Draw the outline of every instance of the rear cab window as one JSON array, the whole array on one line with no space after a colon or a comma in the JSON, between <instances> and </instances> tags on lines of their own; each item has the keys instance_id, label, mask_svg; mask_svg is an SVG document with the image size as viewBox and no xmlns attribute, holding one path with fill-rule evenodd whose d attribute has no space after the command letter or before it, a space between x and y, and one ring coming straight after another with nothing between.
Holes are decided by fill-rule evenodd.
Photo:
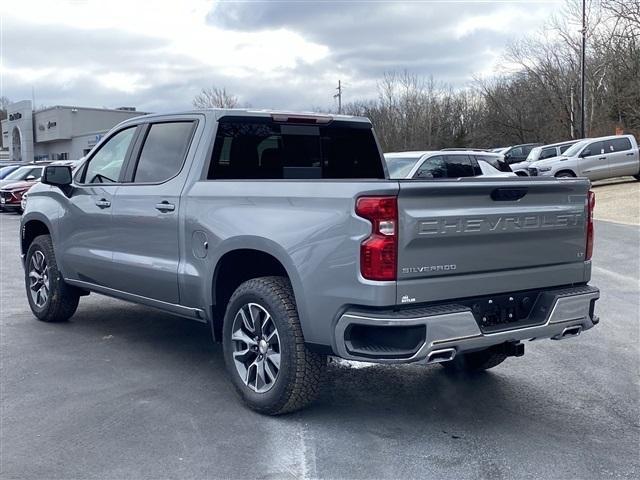
<instances>
[{"instance_id":1,"label":"rear cab window","mask_svg":"<svg viewBox=\"0 0 640 480\"><path fill-rule=\"evenodd\" d=\"M370 124L362 122L334 121L327 124L309 124L278 122L268 117L222 117L219 122L207 179L385 179L383 161Z\"/></svg>"}]
</instances>

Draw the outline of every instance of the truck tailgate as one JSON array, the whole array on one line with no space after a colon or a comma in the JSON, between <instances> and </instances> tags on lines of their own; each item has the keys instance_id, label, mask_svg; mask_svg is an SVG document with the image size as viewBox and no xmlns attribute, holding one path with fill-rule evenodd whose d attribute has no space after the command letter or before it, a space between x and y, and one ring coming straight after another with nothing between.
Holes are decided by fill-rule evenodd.
<instances>
[{"instance_id":1,"label":"truck tailgate","mask_svg":"<svg viewBox=\"0 0 640 480\"><path fill-rule=\"evenodd\" d=\"M587 199L590 183L585 179L566 180L510 178L506 179L475 178L449 181L401 181L398 199L399 218L397 303L408 303L457 298L584 282L588 280L590 262L585 262Z\"/></svg>"}]
</instances>

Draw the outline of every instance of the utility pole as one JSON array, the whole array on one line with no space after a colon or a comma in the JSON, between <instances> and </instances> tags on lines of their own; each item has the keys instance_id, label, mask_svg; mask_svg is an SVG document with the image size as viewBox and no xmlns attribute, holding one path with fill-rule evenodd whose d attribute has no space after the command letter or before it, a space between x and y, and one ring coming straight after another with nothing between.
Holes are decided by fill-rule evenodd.
<instances>
[{"instance_id":1,"label":"utility pole","mask_svg":"<svg viewBox=\"0 0 640 480\"><path fill-rule=\"evenodd\" d=\"M586 100L585 83L585 69L586 47L586 0L582 0L582 37L581 60L581 138L585 138L586 134L585 123L585 104Z\"/></svg>"},{"instance_id":2,"label":"utility pole","mask_svg":"<svg viewBox=\"0 0 640 480\"><path fill-rule=\"evenodd\" d=\"M574 87L575 86L571 85L570 90L570 133L571 139L575 139L575 126L574 103Z\"/></svg>"},{"instance_id":3,"label":"utility pole","mask_svg":"<svg viewBox=\"0 0 640 480\"><path fill-rule=\"evenodd\" d=\"M338 84L336 91L339 92L332 97L338 99L338 114L342 114L342 91L341 82L339 79Z\"/></svg>"}]
</instances>

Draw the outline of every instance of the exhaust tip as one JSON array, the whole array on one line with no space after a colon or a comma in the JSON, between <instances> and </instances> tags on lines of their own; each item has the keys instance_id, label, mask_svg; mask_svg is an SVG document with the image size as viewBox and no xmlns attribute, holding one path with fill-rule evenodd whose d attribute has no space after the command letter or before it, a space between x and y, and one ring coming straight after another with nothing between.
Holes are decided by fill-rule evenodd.
<instances>
[{"instance_id":1,"label":"exhaust tip","mask_svg":"<svg viewBox=\"0 0 640 480\"><path fill-rule=\"evenodd\" d=\"M429 353L427 357L427 364L440 363L453 360L456 354L455 348L448 348L446 349L435 350Z\"/></svg>"},{"instance_id":2,"label":"exhaust tip","mask_svg":"<svg viewBox=\"0 0 640 480\"><path fill-rule=\"evenodd\" d=\"M575 337L579 336L582 331L582 326L580 325L575 325L577 326L566 327L561 334L559 334L553 337L554 340L560 340L568 338Z\"/></svg>"}]
</instances>

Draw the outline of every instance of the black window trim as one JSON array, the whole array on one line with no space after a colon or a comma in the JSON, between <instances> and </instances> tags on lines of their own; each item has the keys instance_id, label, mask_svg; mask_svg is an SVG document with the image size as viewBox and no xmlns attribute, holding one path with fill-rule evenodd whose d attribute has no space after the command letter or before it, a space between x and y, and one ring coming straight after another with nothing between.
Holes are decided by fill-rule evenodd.
<instances>
[{"instance_id":1,"label":"black window trim","mask_svg":"<svg viewBox=\"0 0 640 480\"><path fill-rule=\"evenodd\" d=\"M163 118L155 121L150 119L150 121L140 124L141 130L133 143L134 148L128 157L124 170L123 182L120 184L124 186L157 185L161 185L172 180L181 174L185 166L186 161L193 146L193 142L199 123L199 118L193 117L185 118ZM149 133L153 125L166 123L191 123L192 125L187 148L179 168L174 175L162 181L156 182L134 182L135 175L143 148Z\"/></svg>"},{"instance_id":2,"label":"black window trim","mask_svg":"<svg viewBox=\"0 0 640 480\"><path fill-rule=\"evenodd\" d=\"M122 185L124 184L123 180L127 165L137 141L140 133L140 124L127 124L112 133L101 142L100 147L93 152L90 157L85 160L74 177L74 184L80 186L103 186ZM113 138L120 133L131 128L135 128L134 135L125 155L125 158L117 182L107 183L88 183L84 181L85 179L86 170L97 153Z\"/></svg>"}]
</instances>

